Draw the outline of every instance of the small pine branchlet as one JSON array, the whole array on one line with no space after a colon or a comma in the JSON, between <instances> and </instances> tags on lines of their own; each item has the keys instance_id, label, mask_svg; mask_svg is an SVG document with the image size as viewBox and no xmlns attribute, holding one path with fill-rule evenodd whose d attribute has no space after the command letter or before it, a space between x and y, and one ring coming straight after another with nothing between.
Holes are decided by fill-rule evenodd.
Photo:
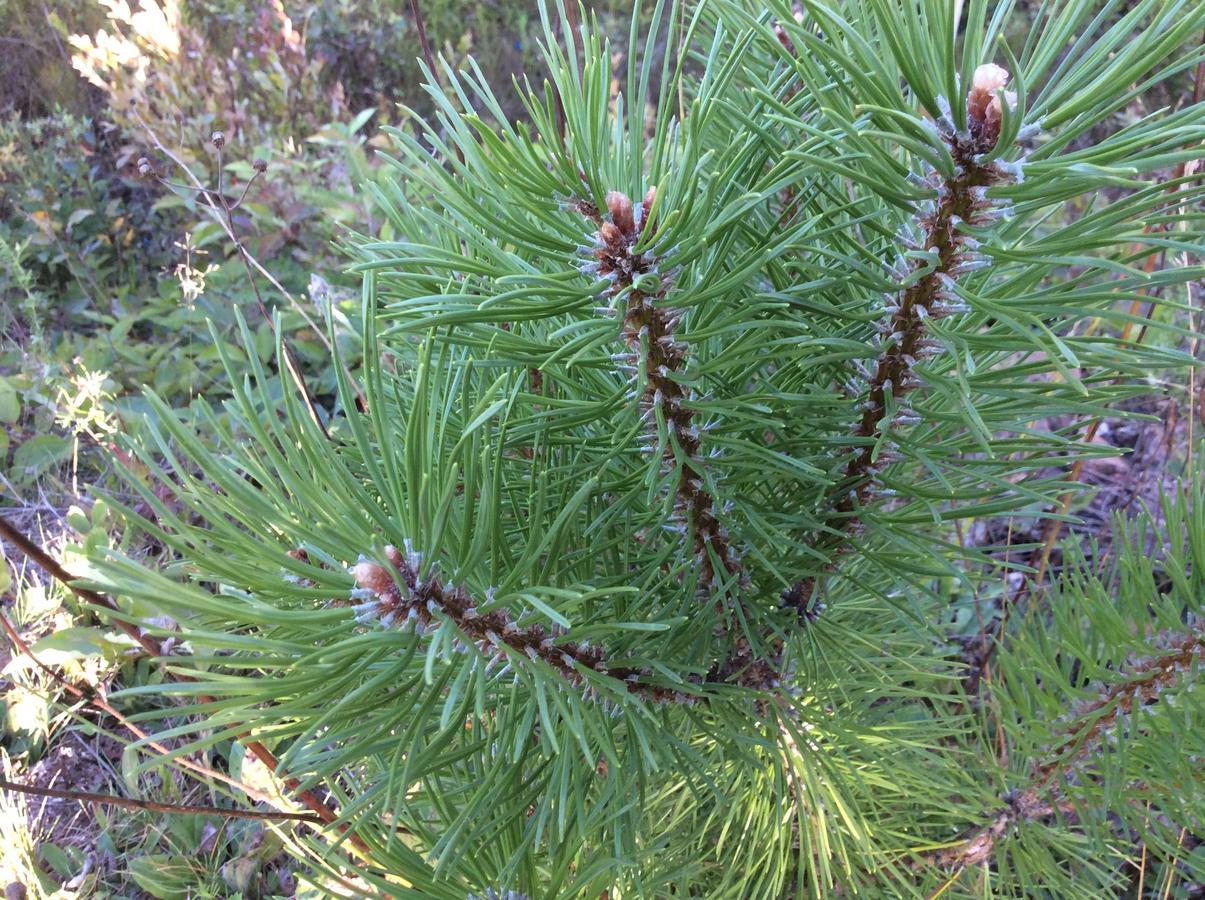
<instances>
[{"instance_id":1,"label":"small pine branchlet","mask_svg":"<svg viewBox=\"0 0 1205 900\"><path fill-rule=\"evenodd\" d=\"M1131 660L1121 680L1100 688L1097 699L1077 704L1071 711L1071 723L1063 729L1065 737L1061 745L1049 749L1050 759L1035 768L1034 783L1022 790L1011 791L1003 798L1007 805L998 811L987 824L974 829L962 840L922 858L919 863L950 869L958 869L990 862L1001 839L1017 824L1044 819L1061 812L1075 815L1077 805L1066 798L1066 785L1101 752L1115 728L1140 705L1157 703L1165 690L1188 683L1205 661L1205 636L1199 633L1169 635L1164 632L1156 642L1164 647L1164 652Z\"/></svg>"},{"instance_id":2,"label":"small pine branchlet","mask_svg":"<svg viewBox=\"0 0 1205 900\"><path fill-rule=\"evenodd\" d=\"M979 252L978 242L963 230L964 225L984 227L999 221L1005 205L988 197L988 189L1016 181L1016 171L998 162L980 162L980 158L994 148L1001 132L1001 89L1008 79L1007 71L991 63L978 68L966 100L968 129L960 131L945 126L940 133L956 165L952 178L933 173L928 178L938 194L938 202L920 217L918 246L933 258L932 271L914 280L886 305L890 315L877 326L886 338L883 351L870 372L866 399L854 434L863 442L845 466L840 497L834 504L828 519L829 531L850 536L859 526L859 516L882 492L877 476L899 459L894 443L882 439L886 433L920 424L922 418L910 406L911 394L924 383L916 365L941 351L928 335L927 322L970 311L958 292L959 278L990 266L990 259ZM782 605L796 609L803 619L815 620L813 611L824 606L817 597L817 578L809 575L782 594ZM830 538L830 569L837 557L854 548L851 541Z\"/></svg>"},{"instance_id":3,"label":"small pine branchlet","mask_svg":"<svg viewBox=\"0 0 1205 900\"><path fill-rule=\"evenodd\" d=\"M514 661L539 661L551 668L575 688L586 687L586 698L596 698L598 691L588 683L584 671L614 679L625 693L654 703L694 703L694 695L646 681L654 674L651 668L608 663L601 646L567 640L541 624L519 625L508 610L497 606L483 611L463 587L448 587L431 571L420 579L421 558L410 549L404 552L389 544L383 549L390 568L362 557L350 570L357 586L352 598L360 602L351 608L360 624L372 623L424 633L438 627L443 619L449 619L463 636L487 659L487 665L512 665Z\"/></svg>"},{"instance_id":4,"label":"small pine branchlet","mask_svg":"<svg viewBox=\"0 0 1205 900\"><path fill-rule=\"evenodd\" d=\"M676 378L686 370L687 346L675 336L684 312L666 304L672 285L671 275L660 268L666 263L650 250L634 252L647 230L651 232L650 219L657 191L650 187L642 201L634 204L625 193L611 190L606 196L607 215L594 237L593 259L584 269L609 281L606 291L613 305L623 303L622 336L629 349L618 361L639 367L645 386L639 404L651 437L661 444L663 463L667 471L676 472L675 511L687 525L691 545L699 566L701 584L708 589L742 570L726 529L718 520L715 499L705 486L702 444L688 392ZM598 218L598 209L588 201L577 201L572 207L589 218ZM658 420L663 420L670 434L668 443L658 439Z\"/></svg>"}]
</instances>

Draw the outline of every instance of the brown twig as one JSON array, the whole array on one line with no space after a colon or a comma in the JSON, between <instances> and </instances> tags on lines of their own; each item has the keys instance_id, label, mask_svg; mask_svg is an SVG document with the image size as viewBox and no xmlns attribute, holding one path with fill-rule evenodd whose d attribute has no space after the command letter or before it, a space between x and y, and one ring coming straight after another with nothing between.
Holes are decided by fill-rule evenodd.
<instances>
[{"instance_id":1,"label":"brown twig","mask_svg":"<svg viewBox=\"0 0 1205 900\"><path fill-rule=\"evenodd\" d=\"M169 756L172 751L164 745L152 739L149 734L128 719L97 690L86 690L70 682L38 658L4 613L0 610L0 625L18 650L28 658L62 688L80 701L90 704L98 710L110 716L137 738L162 755ZM272 804L276 802L271 796L230 776L195 761L187 757L177 757L170 761L201 776L219 781L242 791L258 802Z\"/></svg>"},{"instance_id":2,"label":"brown twig","mask_svg":"<svg viewBox=\"0 0 1205 900\"><path fill-rule=\"evenodd\" d=\"M1059 811L1070 812L1072 807L1064 802L1060 805L1042 800L1037 790L1031 789L1009 799L1007 806L997 811L988 823L974 829L955 844L931 852L924 857L921 863L946 868L953 868L959 871L967 867L988 861L992 856L999 840L1013 824L1023 821L1033 821L1049 817Z\"/></svg>"},{"instance_id":3,"label":"brown twig","mask_svg":"<svg viewBox=\"0 0 1205 900\"><path fill-rule=\"evenodd\" d=\"M76 585L75 580L58 562L5 518L0 515L0 536L14 545L26 556L88 604L110 613L118 613L112 618L113 624L133 639L152 657L163 658L167 655L157 640L120 618L120 610L110 599L94 591ZM299 790L299 780L278 774L279 763L274 754L259 742L240 735L247 749L258 759L292 791L299 802L308 807L327 825L337 821L338 815L310 790ZM368 858L369 850L363 840L343 826L338 826L354 846ZM174 676L180 681L192 681L191 677L178 673Z\"/></svg>"},{"instance_id":4,"label":"brown twig","mask_svg":"<svg viewBox=\"0 0 1205 900\"><path fill-rule=\"evenodd\" d=\"M55 579L67 587L81 599L92 605L112 611L117 611L115 605L98 593L89 589L75 586L73 577L51 556L4 517L0 515L0 537L16 546L23 554ZM154 639L141 633L137 628L117 618L115 625L139 644L147 654L158 657L162 655L161 648Z\"/></svg>"},{"instance_id":5,"label":"brown twig","mask_svg":"<svg viewBox=\"0 0 1205 900\"><path fill-rule=\"evenodd\" d=\"M1130 661L1128 680L1116 682L1101 690L1098 698L1076 709L1076 722L1067 729L1063 743L1051 752L1058 757L1036 768L1043 785L1048 784L1063 770L1076 764L1088 754L1095 741L1116 724L1119 718L1131 712L1137 702L1148 703L1156 700L1162 691L1177 681L1178 676L1191 671L1205 659L1205 637L1200 632L1164 638L1165 652Z\"/></svg>"},{"instance_id":6,"label":"brown twig","mask_svg":"<svg viewBox=\"0 0 1205 900\"><path fill-rule=\"evenodd\" d=\"M707 484L700 431L689 403L689 394L679 381L687 360L687 346L675 336L684 311L664 305L675 272L658 269L666 263L647 251L633 252L645 233L656 195L654 187L637 204L619 190L607 193L605 212L590 200L577 199L570 207L598 226L588 261L581 270L592 278L603 278L610 282L604 293L612 303L596 311L612 317L623 307L621 335L629 350L612 357L620 371L644 375L644 390L632 399L639 403L646 429L647 449L660 445L663 470L676 475L673 490L674 515L699 568L699 585L717 595L716 610L727 618L726 599L742 605L740 593L729 589L743 580L742 563L718 515L716 499ZM746 634L737 632L739 623L724 622L717 630L717 636L730 641L730 647L703 678L706 683L737 683L757 689L777 687L781 681L777 667L759 656ZM661 441L660 421L665 423L668 441Z\"/></svg>"},{"instance_id":7,"label":"brown twig","mask_svg":"<svg viewBox=\"0 0 1205 900\"><path fill-rule=\"evenodd\" d=\"M421 49L426 66L432 79L438 79L438 71L436 65L436 60L429 41L423 15L418 0L408 0L411 12L419 38Z\"/></svg>"},{"instance_id":8,"label":"brown twig","mask_svg":"<svg viewBox=\"0 0 1205 900\"><path fill-rule=\"evenodd\" d=\"M653 673L652 669L609 664L602 647L568 640L539 624L520 626L507 609L479 610L479 602L462 587L447 585L430 568L420 580L420 556L409 549L405 553L389 545L383 551L393 570L367 560L361 560L353 571L358 587L354 596L361 601L354 609L359 622L375 622L384 627L409 628L419 632L438 628L444 619L450 619L461 633L490 661L486 665L510 667L512 658L544 663L572 685L584 689L584 698L594 698L598 693L586 676L586 672L611 679L623 692L660 703L676 702L690 704L699 699L696 695L646 682Z\"/></svg>"},{"instance_id":9,"label":"brown twig","mask_svg":"<svg viewBox=\"0 0 1205 900\"><path fill-rule=\"evenodd\" d=\"M318 816L307 813L290 813L286 812L233 809L204 805L171 804L82 791L58 789L19 784L0 777L0 789L31 795L78 801L82 803L94 803L136 810L177 814L213 815L231 818L276 821L298 821L321 825L322 821Z\"/></svg>"}]
</instances>

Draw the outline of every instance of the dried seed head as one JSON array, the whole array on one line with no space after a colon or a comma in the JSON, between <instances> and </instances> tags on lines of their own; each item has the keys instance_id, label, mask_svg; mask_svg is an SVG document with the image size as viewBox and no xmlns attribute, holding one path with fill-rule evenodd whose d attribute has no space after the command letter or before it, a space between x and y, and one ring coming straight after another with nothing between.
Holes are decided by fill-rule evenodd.
<instances>
[{"instance_id":1,"label":"dried seed head","mask_svg":"<svg viewBox=\"0 0 1205 900\"><path fill-rule=\"evenodd\" d=\"M634 235L636 230L632 202L626 194L618 191L610 191L605 198L613 222L624 235Z\"/></svg>"},{"instance_id":2,"label":"dried seed head","mask_svg":"<svg viewBox=\"0 0 1205 900\"><path fill-rule=\"evenodd\" d=\"M268 164L263 158L256 158L252 164L253 169L258 173L262 173L266 171Z\"/></svg>"},{"instance_id":3,"label":"dried seed head","mask_svg":"<svg viewBox=\"0 0 1205 900\"><path fill-rule=\"evenodd\" d=\"M210 137L210 141L216 148L220 149L224 146L225 142L224 134L220 131L213 131Z\"/></svg>"},{"instance_id":4,"label":"dried seed head","mask_svg":"<svg viewBox=\"0 0 1205 900\"><path fill-rule=\"evenodd\" d=\"M353 567L352 572L358 586L371 590L379 595L388 592L394 585L393 579L385 568L366 559L362 559Z\"/></svg>"}]
</instances>

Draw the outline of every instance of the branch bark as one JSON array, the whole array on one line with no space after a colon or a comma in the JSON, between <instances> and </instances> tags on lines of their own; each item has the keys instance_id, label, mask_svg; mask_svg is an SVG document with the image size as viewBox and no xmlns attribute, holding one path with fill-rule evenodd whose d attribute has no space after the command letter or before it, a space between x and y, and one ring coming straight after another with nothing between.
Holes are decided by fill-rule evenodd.
<instances>
[{"instance_id":1,"label":"branch bark","mask_svg":"<svg viewBox=\"0 0 1205 900\"><path fill-rule=\"evenodd\" d=\"M286 812L233 809L204 805L171 804L81 791L47 788L17 783L0 777L0 789L31 795L113 806L127 809L177 814L213 815L228 818L248 819L272 821L299 821L319 825L324 824L318 816L307 813L290 813Z\"/></svg>"}]
</instances>

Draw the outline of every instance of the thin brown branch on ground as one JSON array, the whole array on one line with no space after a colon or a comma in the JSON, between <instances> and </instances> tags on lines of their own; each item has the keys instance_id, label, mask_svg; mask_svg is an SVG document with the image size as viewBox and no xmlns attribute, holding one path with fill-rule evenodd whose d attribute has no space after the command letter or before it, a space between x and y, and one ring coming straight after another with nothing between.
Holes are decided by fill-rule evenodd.
<instances>
[{"instance_id":1,"label":"thin brown branch on ground","mask_svg":"<svg viewBox=\"0 0 1205 900\"><path fill-rule=\"evenodd\" d=\"M88 604L110 613L121 613L116 605L108 598L94 591L75 585L76 579L63 569L61 565L26 535L0 515L0 537L16 546L25 555ZM299 790L300 783L297 779L279 774L279 762L274 754L260 742L241 735L247 749L275 775L281 779L298 801L309 808L326 824L334 823L339 815L310 790ZM157 640L115 615L112 619L113 624L134 640L151 656L158 659L167 655ZM359 837L344 826L338 826L355 848L370 859L369 847ZM187 682L193 680L185 675L176 673L176 680Z\"/></svg>"},{"instance_id":2,"label":"thin brown branch on ground","mask_svg":"<svg viewBox=\"0 0 1205 900\"><path fill-rule=\"evenodd\" d=\"M323 824L322 820L314 814L234 809L205 805L172 804L80 791L48 788L16 783L0 777L0 789L31 795L78 801L82 803L94 803L135 810L179 814L210 815L231 818L276 821L299 821L319 825Z\"/></svg>"},{"instance_id":3,"label":"thin brown branch on ground","mask_svg":"<svg viewBox=\"0 0 1205 900\"><path fill-rule=\"evenodd\" d=\"M111 705L99 690L83 688L70 682L40 659L28 645L4 613L0 611L0 625L19 652L27 657L65 691L81 701L89 704L99 711L113 718L136 738L161 755L170 756L172 751L128 719L116 708ZM255 801L270 804L277 802L273 797L245 783L185 756L178 756L169 761L202 777L216 780L242 791Z\"/></svg>"}]
</instances>

